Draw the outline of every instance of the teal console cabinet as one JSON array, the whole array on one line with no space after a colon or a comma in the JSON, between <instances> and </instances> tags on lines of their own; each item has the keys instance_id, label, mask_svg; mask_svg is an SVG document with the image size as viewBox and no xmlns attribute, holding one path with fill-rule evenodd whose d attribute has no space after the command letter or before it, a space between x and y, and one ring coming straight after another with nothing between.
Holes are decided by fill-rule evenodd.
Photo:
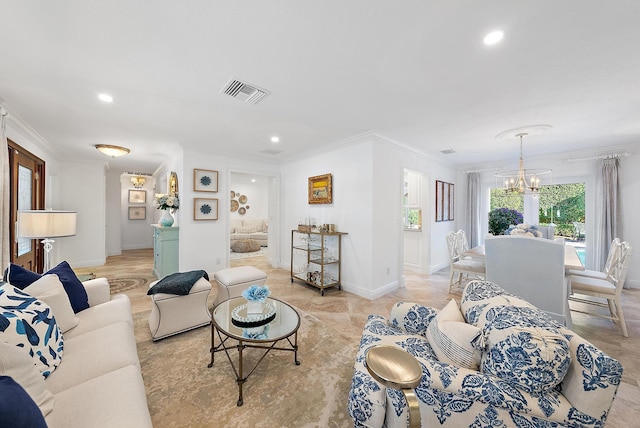
<instances>
[{"instance_id":1,"label":"teal console cabinet","mask_svg":"<svg viewBox=\"0 0 640 428\"><path fill-rule=\"evenodd\" d=\"M154 257L153 274L159 279L173 273L178 272L179 264L179 227L161 227L157 225L152 225L154 232Z\"/></svg>"}]
</instances>

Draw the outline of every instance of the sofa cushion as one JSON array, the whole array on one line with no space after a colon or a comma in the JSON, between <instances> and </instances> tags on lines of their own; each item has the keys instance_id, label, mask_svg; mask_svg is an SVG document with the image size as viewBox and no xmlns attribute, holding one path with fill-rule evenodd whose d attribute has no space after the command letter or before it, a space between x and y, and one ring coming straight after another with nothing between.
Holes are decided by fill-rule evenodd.
<instances>
[{"instance_id":1,"label":"sofa cushion","mask_svg":"<svg viewBox=\"0 0 640 428\"><path fill-rule=\"evenodd\" d=\"M56 274L61 282L69 298L72 307L75 313L76 313L89 307L87 293L82 283L77 277L67 262L63 261L43 275L52 274ZM11 264L8 269L7 276L8 282L18 288L23 289L30 285L42 276L36 273L27 270L15 264Z\"/></svg>"},{"instance_id":2,"label":"sofa cushion","mask_svg":"<svg viewBox=\"0 0 640 428\"><path fill-rule=\"evenodd\" d=\"M481 351L473 347L472 342L476 340L481 333L480 328L466 323L461 313L455 300L452 299L436 316L429 324L427 329L426 336L439 361L445 363L459 367L477 370L481 359Z\"/></svg>"},{"instance_id":3,"label":"sofa cushion","mask_svg":"<svg viewBox=\"0 0 640 428\"><path fill-rule=\"evenodd\" d=\"M152 426L147 403L144 384L139 369L133 365L129 365L90 379L82 383L57 393L55 409L46 417L46 421L50 427L81 428L89 427L94 428L143 428Z\"/></svg>"},{"instance_id":4,"label":"sofa cushion","mask_svg":"<svg viewBox=\"0 0 640 428\"><path fill-rule=\"evenodd\" d=\"M49 274L43 276L32 284L26 287L23 291L43 301L49 305L58 325L63 333L64 333L78 325L79 320L72 308L68 297L61 282L55 274Z\"/></svg>"},{"instance_id":5,"label":"sofa cushion","mask_svg":"<svg viewBox=\"0 0 640 428\"><path fill-rule=\"evenodd\" d=\"M133 331L133 320L132 320L130 299L124 294L113 295L110 301L89 308L77 314L80 321L78 326L68 331L64 335L66 341L77 336L120 322L127 322Z\"/></svg>"},{"instance_id":6,"label":"sofa cushion","mask_svg":"<svg viewBox=\"0 0 640 428\"><path fill-rule=\"evenodd\" d=\"M560 332L561 326L545 313L529 303L510 294L494 283L483 281L472 281L465 288L462 299L462 306L467 321L482 329L487 348L482 358L481 370L495 375L531 393L538 393L550 390L560 383L568 371L571 361L568 341Z\"/></svg>"},{"instance_id":7,"label":"sofa cushion","mask_svg":"<svg viewBox=\"0 0 640 428\"><path fill-rule=\"evenodd\" d=\"M0 426L4 427L23 428L32 428L47 427L44 418L37 405L26 391L14 380L10 377L6 376L0 376Z\"/></svg>"},{"instance_id":8,"label":"sofa cushion","mask_svg":"<svg viewBox=\"0 0 640 428\"><path fill-rule=\"evenodd\" d=\"M37 368L36 368L28 354L21 349L11 344L0 341L0 375L12 377L26 391L36 404L45 417L54 408L54 396L46 387L44 379Z\"/></svg>"},{"instance_id":9,"label":"sofa cushion","mask_svg":"<svg viewBox=\"0 0 640 428\"><path fill-rule=\"evenodd\" d=\"M236 227L236 233L253 233L257 232L257 228L255 226L251 225L252 226L242 226Z\"/></svg>"},{"instance_id":10,"label":"sofa cushion","mask_svg":"<svg viewBox=\"0 0 640 428\"><path fill-rule=\"evenodd\" d=\"M51 374L61 362L63 351L63 337L49 306L42 301L9 284L4 284L0 289L0 340L7 342L22 348L31 357L33 362L45 378Z\"/></svg>"},{"instance_id":11,"label":"sofa cushion","mask_svg":"<svg viewBox=\"0 0 640 428\"><path fill-rule=\"evenodd\" d=\"M530 393L541 393L552 389L562 381L569 368L570 358L568 341L556 331L535 326L512 326L504 329L498 328L491 329L487 340L488 348L484 354L482 360L481 370L499 377Z\"/></svg>"},{"instance_id":12,"label":"sofa cushion","mask_svg":"<svg viewBox=\"0 0 640 428\"><path fill-rule=\"evenodd\" d=\"M63 361L54 373L46 380L47 388L54 394L120 368L130 365L139 366L135 337L132 333L130 325L126 322L118 322L65 340L65 356Z\"/></svg>"}]
</instances>

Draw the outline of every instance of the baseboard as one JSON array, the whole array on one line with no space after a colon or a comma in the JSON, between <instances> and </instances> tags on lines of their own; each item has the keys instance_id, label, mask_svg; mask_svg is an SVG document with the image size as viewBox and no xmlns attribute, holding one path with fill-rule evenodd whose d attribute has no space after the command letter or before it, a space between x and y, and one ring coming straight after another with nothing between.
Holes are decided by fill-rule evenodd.
<instances>
[{"instance_id":1,"label":"baseboard","mask_svg":"<svg viewBox=\"0 0 640 428\"><path fill-rule=\"evenodd\" d=\"M449 262L445 262L447 261L434 265L431 265L429 269L429 273L432 274L449 266L450 265Z\"/></svg>"},{"instance_id":2,"label":"baseboard","mask_svg":"<svg viewBox=\"0 0 640 428\"><path fill-rule=\"evenodd\" d=\"M399 281L394 281L374 290L367 289L357 286L353 284L342 282L341 286L342 290L355 294L361 297L366 298L370 300L374 300L387 294L394 291L400 287Z\"/></svg>"}]
</instances>

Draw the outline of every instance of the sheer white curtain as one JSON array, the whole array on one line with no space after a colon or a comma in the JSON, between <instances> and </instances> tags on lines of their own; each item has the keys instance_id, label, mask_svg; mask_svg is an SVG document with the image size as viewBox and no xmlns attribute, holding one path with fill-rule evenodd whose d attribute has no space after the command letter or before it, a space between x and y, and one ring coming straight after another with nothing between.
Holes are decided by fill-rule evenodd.
<instances>
[{"instance_id":1,"label":"sheer white curtain","mask_svg":"<svg viewBox=\"0 0 640 428\"><path fill-rule=\"evenodd\" d=\"M6 120L7 112L4 108L0 106L0 195L0 242L1 246L0 255L0 271L3 271L5 266L7 266L10 260L9 214L10 212L9 189L10 183L9 169L8 148L6 136Z\"/></svg>"},{"instance_id":2,"label":"sheer white curtain","mask_svg":"<svg viewBox=\"0 0 640 428\"><path fill-rule=\"evenodd\" d=\"M618 168L619 162L618 158L602 159L598 180L599 187L598 198L598 202L596 214L596 233L595 258L597 269L602 269L605 263L611 241L617 237L618 211Z\"/></svg>"},{"instance_id":3,"label":"sheer white curtain","mask_svg":"<svg viewBox=\"0 0 640 428\"><path fill-rule=\"evenodd\" d=\"M480 206L480 174L473 172L467 174L467 210L466 229L469 240L469 244L471 248L479 245L480 239L480 218L479 214Z\"/></svg>"}]
</instances>

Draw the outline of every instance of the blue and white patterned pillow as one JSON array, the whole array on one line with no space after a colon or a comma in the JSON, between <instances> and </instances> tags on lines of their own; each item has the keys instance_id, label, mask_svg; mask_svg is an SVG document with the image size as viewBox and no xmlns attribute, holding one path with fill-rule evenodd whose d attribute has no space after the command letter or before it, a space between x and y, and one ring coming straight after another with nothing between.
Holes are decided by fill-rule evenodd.
<instances>
[{"instance_id":1,"label":"blue and white patterned pillow","mask_svg":"<svg viewBox=\"0 0 640 428\"><path fill-rule=\"evenodd\" d=\"M49 306L32 296L9 284L3 284L0 288L0 340L24 349L27 354L32 357L34 364L45 378L60 364L63 352L63 337Z\"/></svg>"}]
</instances>

